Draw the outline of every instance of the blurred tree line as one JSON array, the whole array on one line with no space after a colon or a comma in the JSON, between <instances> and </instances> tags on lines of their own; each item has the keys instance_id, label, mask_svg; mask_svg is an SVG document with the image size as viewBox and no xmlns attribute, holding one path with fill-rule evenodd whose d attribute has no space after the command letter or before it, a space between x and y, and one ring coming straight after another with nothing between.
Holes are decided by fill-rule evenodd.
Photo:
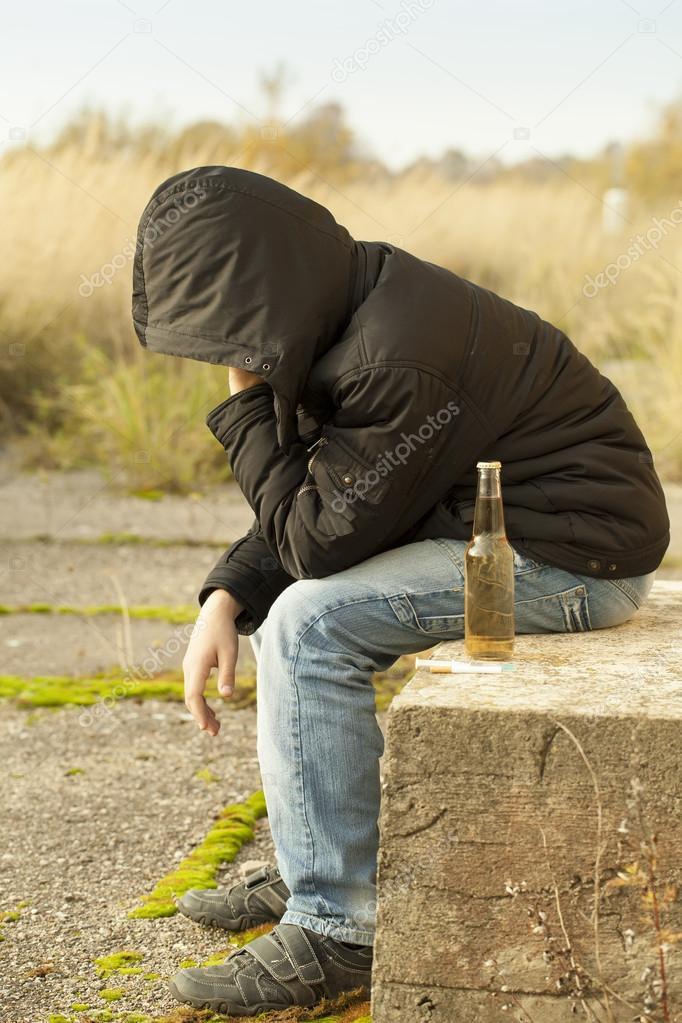
<instances>
[{"instance_id":1,"label":"blurred tree line","mask_svg":"<svg viewBox=\"0 0 682 1023\"><path fill-rule=\"evenodd\" d=\"M438 158L419 157L394 173L357 139L339 102L327 102L286 120L282 110L291 75L282 63L269 74L260 75L263 116L261 123L230 124L219 120L200 120L176 129L162 122L134 124L128 116L86 106L68 121L50 143L41 148L48 155L77 149L83 160L103 161L124 155L155 160L162 167L190 165L195 154L201 152L207 163L245 165L287 180L307 171L335 183L361 180L369 184L408 176L421 177L437 176L447 181L465 181L475 174L477 184L496 182L546 183L564 176L576 177L599 193L612 186L626 187L647 200L676 196L682 180L682 97L663 108L650 137L626 145L612 141L590 159L578 159L568 153L551 159L540 154L509 166L494 157L484 161L453 144ZM20 157L21 146L4 155L7 162Z\"/></svg>"}]
</instances>

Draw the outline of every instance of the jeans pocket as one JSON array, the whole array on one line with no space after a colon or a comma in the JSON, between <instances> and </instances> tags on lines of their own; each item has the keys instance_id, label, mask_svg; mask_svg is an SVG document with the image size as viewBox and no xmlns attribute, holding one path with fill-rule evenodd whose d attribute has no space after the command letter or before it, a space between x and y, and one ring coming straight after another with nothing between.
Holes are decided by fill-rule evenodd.
<instances>
[{"instance_id":1,"label":"jeans pocket","mask_svg":"<svg viewBox=\"0 0 682 1023\"><path fill-rule=\"evenodd\" d=\"M536 561L522 553L512 546L514 561L514 572L515 576L519 576L528 572L535 571L543 566Z\"/></svg>"},{"instance_id":2,"label":"jeans pocket","mask_svg":"<svg viewBox=\"0 0 682 1023\"><path fill-rule=\"evenodd\" d=\"M457 637L462 635L464 627L463 590L455 588L449 588L443 590L420 593L400 594L389 598L389 603L401 624L429 635L453 634Z\"/></svg>"},{"instance_id":3,"label":"jeans pocket","mask_svg":"<svg viewBox=\"0 0 682 1023\"><path fill-rule=\"evenodd\" d=\"M574 633L592 631L592 626L588 605L587 588L583 585L577 585L552 594L542 595L526 600L518 600L515 605L516 632L520 634L564 632Z\"/></svg>"}]
</instances>

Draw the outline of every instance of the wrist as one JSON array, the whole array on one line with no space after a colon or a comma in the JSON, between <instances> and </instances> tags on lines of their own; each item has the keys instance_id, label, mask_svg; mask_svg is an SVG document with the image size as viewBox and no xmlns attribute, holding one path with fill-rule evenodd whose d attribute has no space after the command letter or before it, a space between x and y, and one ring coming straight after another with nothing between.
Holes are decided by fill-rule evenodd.
<instances>
[{"instance_id":1,"label":"wrist","mask_svg":"<svg viewBox=\"0 0 682 1023\"><path fill-rule=\"evenodd\" d=\"M223 589L217 588L210 593L202 605L202 612L212 613L215 610L219 609L226 610L234 620L243 611L243 607L232 594Z\"/></svg>"}]
</instances>

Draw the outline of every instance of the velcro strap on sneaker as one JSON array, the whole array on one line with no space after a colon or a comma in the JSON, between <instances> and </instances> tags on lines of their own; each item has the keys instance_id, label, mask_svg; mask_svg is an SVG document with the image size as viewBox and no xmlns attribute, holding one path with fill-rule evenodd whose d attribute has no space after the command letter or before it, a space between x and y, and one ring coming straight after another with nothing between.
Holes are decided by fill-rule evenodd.
<instances>
[{"instance_id":1,"label":"velcro strap on sneaker","mask_svg":"<svg viewBox=\"0 0 682 1023\"><path fill-rule=\"evenodd\" d=\"M269 884L258 887L254 892L250 891L247 897L247 903L250 907L253 904L260 904L274 916L281 917L285 911L288 898L288 893L285 895L278 890L273 884Z\"/></svg>"},{"instance_id":2,"label":"velcro strap on sneaker","mask_svg":"<svg viewBox=\"0 0 682 1023\"><path fill-rule=\"evenodd\" d=\"M249 889L254 887L256 885L269 880L269 872L267 866L263 866L254 871L246 876L243 881L245 888Z\"/></svg>"},{"instance_id":3,"label":"velcro strap on sneaker","mask_svg":"<svg viewBox=\"0 0 682 1023\"><path fill-rule=\"evenodd\" d=\"M300 926L292 924L276 925L271 933L255 939L242 947L239 952L251 954L276 980L284 983L298 980L305 986L325 983L325 975L309 940ZM275 934L279 940L275 941Z\"/></svg>"},{"instance_id":4,"label":"velcro strap on sneaker","mask_svg":"<svg viewBox=\"0 0 682 1023\"><path fill-rule=\"evenodd\" d=\"M285 948L290 961L294 967L301 982L308 985L324 983L325 975L308 938L301 926L294 924L281 924L276 926L274 930Z\"/></svg>"},{"instance_id":5,"label":"velcro strap on sneaker","mask_svg":"<svg viewBox=\"0 0 682 1023\"><path fill-rule=\"evenodd\" d=\"M290 961L287 951L280 946L271 936L271 933L255 939L242 947L236 952L250 954L263 966L265 970L277 980L283 982L289 982L297 979L297 972L294 966Z\"/></svg>"}]
</instances>

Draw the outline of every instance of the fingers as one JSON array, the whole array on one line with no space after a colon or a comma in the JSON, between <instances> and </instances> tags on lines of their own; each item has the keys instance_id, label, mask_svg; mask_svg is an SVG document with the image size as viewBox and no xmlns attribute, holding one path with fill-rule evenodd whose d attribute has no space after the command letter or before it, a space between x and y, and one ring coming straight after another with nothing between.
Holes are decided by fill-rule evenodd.
<instances>
[{"instance_id":1,"label":"fingers","mask_svg":"<svg viewBox=\"0 0 682 1023\"><path fill-rule=\"evenodd\" d=\"M236 658L234 654L230 649L223 651L219 651L218 658L218 674L217 687L221 697L228 698L233 695L235 684L235 664Z\"/></svg>"},{"instance_id":2,"label":"fingers","mask_svg":"<svg viewBox=\"0 0 682 1023\"><path fill-rule=\"evenodd\" d=\"M220 723L204 696L204 691L207 677L211 666L203 665L201 661L191 662L183 666L185 671L185 704L201 730L205 730L212 736L217 735L220 729Z\"/></svg>"}]
</instances>

